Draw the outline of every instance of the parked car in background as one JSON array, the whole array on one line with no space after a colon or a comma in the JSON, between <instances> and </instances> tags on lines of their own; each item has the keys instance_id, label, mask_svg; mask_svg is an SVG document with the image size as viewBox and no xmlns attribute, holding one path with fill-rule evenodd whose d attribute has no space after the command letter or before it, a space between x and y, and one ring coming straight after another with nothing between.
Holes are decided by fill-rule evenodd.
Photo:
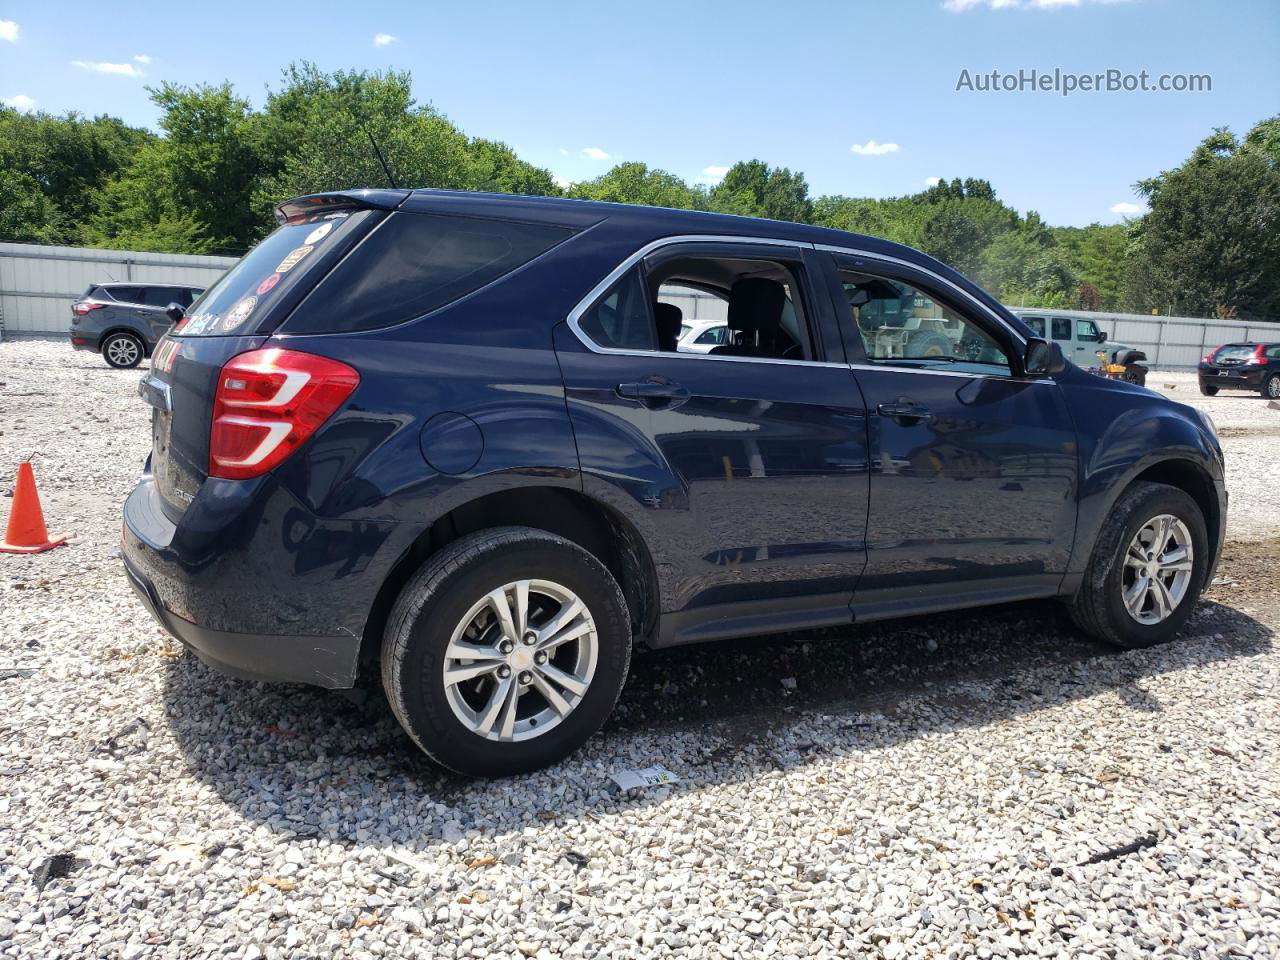
<instances>
[{"instance_id":1,"label":"parked car in background","mask_svg":"<svg viewBox=\"0 0 1280 960\"><path fill-rule=\"evenodd\" d=\"M1280 399L1280 343L1262 343L1246 342L1226 344L1217 347L1202 359L1198 366L1199 387L1202 394L1213 397L1220 389L1257 391L1269 399Z\"/></svg>"},{"instance_id":2,"label":"parked car in background","mask_svg":"<svg viewBox=\"0 0 1280 960\"><path fill-rule=\"evenodd\" d=\"M680 352L707 354L715 347L729 343L729 333L727 325L722 321L693 321L688 324L688 330L681 335L677 348Z\"/></svg>"},{"instance_id":3,"label":"parked car in background","mask_svg":"<svg viewBox=\"0 0 1280 960\"><path fill-rule=\"evenodd\" d=\"M1125 344L1107 340L1105 333L1093 319L1053 315L1051 311L1018 308L1012 311L1040 337L1052 340L1060 345L1065 356L1084 369L1104 376L1144 385L1148 371L1146 354L1138 348Z\"/></svg>"},{"instance_id":4,"label":"parked car in background","mask_svg":"<svg viewBox=\"0 0 1280 960\"><path fill-rule=\"evenodd\" d=\"M377 661L390 706L414 743L445 766L470 774L504 776L566 757L599 729L621 693L635 643L661 647L1038 598L1060 598L1082 630L1125 649L1169 641L1188 619L1222 549L1227 501L1222 450L1207 415L1140 387L1087 374L964 276L928 256L885 240L807 225L644 206L434 190L364 190L302 197L279 207L280 226L225 275L162 340L140 390L152 413L153 450L123 509L122 558L130 584L164 627L211 665L239 677L352 687L362 660ZM682 313L668 301L675 286L693 286L725 301L730 342L699 355L677 349Z\"/></svg>"},{"instance_id":5,"label":"parked car in background","mask_svg":"<svg viewBox=\"0 0 1280 960\"><path fill-rule=\"evenodd\" d=\"M118 368L132 368L151 355L157 343L175 320L167 311L172 303L186 310L202 292L203 288L189 285L149 283L111 283L90 285L73 305L69 335L73 348L99 351L110 366Z\"/></svg>"}]
</instances>

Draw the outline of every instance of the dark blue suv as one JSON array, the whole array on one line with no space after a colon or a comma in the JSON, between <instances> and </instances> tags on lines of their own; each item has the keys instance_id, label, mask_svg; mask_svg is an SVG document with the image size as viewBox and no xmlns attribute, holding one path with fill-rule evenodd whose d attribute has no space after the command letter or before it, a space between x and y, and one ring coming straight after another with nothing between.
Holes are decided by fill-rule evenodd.
<instances>
[{"instance_id":1,"label":"dark blue suv","mask_svg":"<svg viewBox=\"0 0 1280 960\"><path fill-rule=\"evenodd\" d=\"M362 661L378 661L390 705L413 740L441 764L471 774L498 776L562 759L599 729L621 691L635 642L658 647L1044 597L1063 598L1082 629L1125 648L1167 641L1187 619L1221 552L1226 506L1221 449L1208 417L1137 386L1088 376L967 279L926 256L886 241L798 224L633 206L452 192L372 190L307 196L280 206L280 226L196 302L158 347L140 391L153 408L153 453L124 507L123 560L133 587L165 627L209 664L240 677L349 688ZM682 353L676 342L691 295L720 301L729 336L709 353Z\"/></svg>"}]
</instances>

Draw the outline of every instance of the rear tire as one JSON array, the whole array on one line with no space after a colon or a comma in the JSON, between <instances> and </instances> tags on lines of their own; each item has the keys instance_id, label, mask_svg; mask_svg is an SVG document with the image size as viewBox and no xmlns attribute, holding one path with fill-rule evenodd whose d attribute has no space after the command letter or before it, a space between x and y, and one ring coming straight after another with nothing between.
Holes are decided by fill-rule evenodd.
<instances>
[{"instance_id":1,"label":"rear tire","mask_svg":"<svg viewBox=\"0 0 1280 960\"><path fill-rule=\"evenodd\" d=\"M1272 400L1280 400L1280 373L1273 373L1264 379L1261 388L1261 392L1264 398Z\"/></svg>"},{"instance_id":2,"label":"rear tire","mask_svg":"<svg viewBox=\"0 0 1280 960\"><path fill-rule=\"evenodd\" d=\"M432 556L405 585L390 614L383 641L381 664L384 689L397 719L415 743L437 763L470 776L506 776L545 767L573 753L599 729L617 702L628 671L632 640L626 601L609 570L591 553L561 536L526 527L502 527L467 535ZM544 643L577 630L579 636L555 647ZM553 625L558 616L571 627ZM545 627L547 636L529 639ZM586 613L573 614L576 601Z\"/></svg>"},{"instance_id":3,"label":"rear tire","mask_svg":"<svg viewBox=\"0 0 1280 960\"><path fill-rule=\"evenodd\" d=\"M1202 590L1211 556L1204 517L1195 501L1182 490L1164 484L1140 482L1124 492L1114 506L1094 548L1080 588L1069 604L1070 615L1078 627L1096 638L1126 649L1147 647L1170 641L1190 616ZM1179 589L1177 573L1167 574L1175 583L1162 595L1173 599L1168 613L1153 622L1144 622L1126 605L1125 588L1136 573L1129 565L1133 545L1157 518L1170 517L1182 524L1177 540L1187 539L1191 560L1189 574ZM1171 546L1167 555L1175 556L1177 546Z\"/></svg>"},{"instance_id":4,"label":"rear tire","mask_svg":"<svg viewBox=\"0 0 1280 960\"><path fill-rule=\"evenodd\" d=\"M1219 388L1205 383L1202 380L1199 384L1199 389L1202 395L1207 396L1215 396L1219 393Z\"/></svg>"},{"instance_id":5,"label":"rear tire","mask_svg":"<svg viewBox=\"0 0 1280 960\"><path fill-rule=\"evenodd\" d=\"M131 369L137 367L145 355L145 349L141 340L133 334L125 333L112 333L101 343L101 354L109 366L118 369Z\"/></svg>"}]
</instances>

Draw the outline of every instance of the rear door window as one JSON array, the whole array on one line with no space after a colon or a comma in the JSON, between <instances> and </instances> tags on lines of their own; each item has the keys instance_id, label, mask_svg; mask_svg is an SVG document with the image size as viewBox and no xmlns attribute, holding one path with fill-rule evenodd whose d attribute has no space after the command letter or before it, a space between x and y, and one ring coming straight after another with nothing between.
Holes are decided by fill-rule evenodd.
<instances>
[{"instance_id":1,"label":"rear door window","mask_svg":"<svg viewBox=\"0 0 1280 960\"><path fill-rule=\"evenodd\" d=\"M1052 327L1052 339L1059 341L1069 341L1072 339L1071 328L1071 319L1059 317L1055 317L1051 319Z\"/></svg>"},{"instance_id":2,"label":"rear door window","mask_svg":"<svg viewBox=\"0 0 1280 960\"><path fill-rule=\"evenodd\" d=\"M141 288L133 286L111 286L100 288L111 298L118 302L132 304L142 304L142 295Z\"/></svg>"},{"instance_id":3,"label":"rear door window","mask_svg":"<svg viewBox=\"0 0 1280 960\"><path fill-rule=\"evenodd\" d=\"M141 292L141 303L151 307L166 308L170 303L180 301L181 289L173 287L142 287Z\"/></svg>"},{"instance_id":4,"label":"rear door window","mask_svg":"<svg viewBox=\"0 0 1280 960\"><path fill-rule=\"evenodd\" d=\"M286 323L288 334L351 332L382 328L423 316L507 275L577 232L565 227L490 219L403 212L395 213L369 235L304 301Z\"/></svg>"},{"instance_id":5,"label":"rear door window","mask_svg":"<svg viewBox=\"0 0 1280 960\"><path fill-rule=\"evenodd\" d=\"M341 236L358 228L368 211L319 214L282 225L264 239L190 306L189 318L179 336L223 336L242 335L256 328L257 322L284 293L302 283L307 274L321 258L325 248L336 243Z\"/></svg>"}]
</instances>

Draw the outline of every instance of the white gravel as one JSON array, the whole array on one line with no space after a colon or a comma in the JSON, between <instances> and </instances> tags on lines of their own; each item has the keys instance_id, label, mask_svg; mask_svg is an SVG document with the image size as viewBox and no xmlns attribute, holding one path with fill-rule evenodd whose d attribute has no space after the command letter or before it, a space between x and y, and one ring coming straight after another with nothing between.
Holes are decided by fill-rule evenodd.
<instances>
[{"instance_id":1,"label":"white gravel","mask_svg":"<svg viewBox=\"0 0 1280 960\"><path fill-rule=\"evenodd\" d=\"M228 680L175 650L132 597L117 564L119 509L150 442L136 380L60 343L0 343L0 488L7 487L17 460L32 452L50 528L75 532L74 544L37 557L0 557L0 956L9 957L854 957L1275 957L1280 954L1280 770L1278 764L1280 664L1271 633L1280 616L1279 546L1254 521L1277 519L1273 493L1233 472L1233 543L1220 572L1231 581L1200 608L1185 637L1162 649L1120 655L1077 638L1051 603L638 656L616 720L572 760L536 775L478 784L439 773L413 752L373 688L348 696ZM1222 397L1204 402L1221 427L1272 428L1263 401ZM607 774L655 764L674 770L683 784L619 796ZM1260 474L1277 477L1275 444L1226 436L1229 460L1250 456ZM1187 380L1153 375L1187 400Z\"/></svg>"}]
</instances>

